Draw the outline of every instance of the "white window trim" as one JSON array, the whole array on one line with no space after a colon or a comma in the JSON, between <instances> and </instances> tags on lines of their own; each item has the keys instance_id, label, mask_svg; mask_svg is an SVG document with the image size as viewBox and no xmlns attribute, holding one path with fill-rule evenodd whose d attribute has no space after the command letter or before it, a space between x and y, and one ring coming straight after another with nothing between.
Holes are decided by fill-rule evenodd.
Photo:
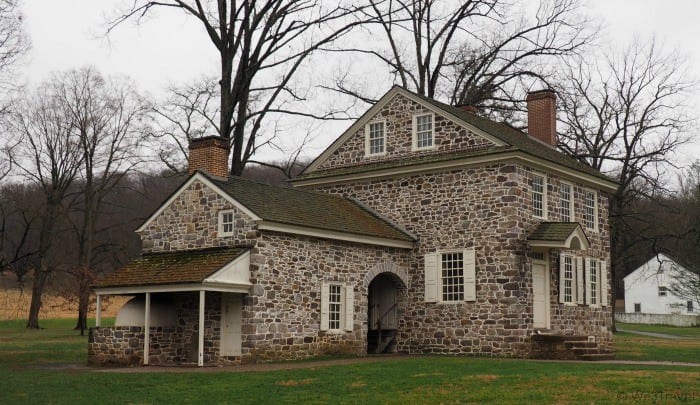
<instances>
[{"instance_id":1,"label":"white window trim","mask_svg":"<svg viewBox=\"0 0 700 405\"><path fill-rule=\"evenodd\" d=\"M534 203L532 207L533 209L533 215L535 218L544 219L546 220L548 217L548 196L547 187L548 183L547 174L535 171L532 171L532 175L533 177L531 183L534 181L534 176L542 177L543 181L543 191L542 193L543 197L542 206L543 204L542 211L542 216L534 215ZM531 185L530 190L532 194L530 202L532 203L533 198L534 194L534 190Z\"/></svg>"},{"instance_id":2,"label":"white window trim","mask_svg":"<svg viewBox=\"0 0 700 405\"><path fill-rule=\"evenodd\" d=\"M217 236L220 237L232 236L235 232L235 210L231 209L223 210L218 212L218 223ZM224 232L223 216L228 213L232 214L232 230L229 232Z\"/></svg>"},{"instance_id":3,"label":"white window trim","mask_svg":"<svg viewBox=\"0 0 700 405\"><path fill-rule=\"evenodd\" d=\"M583 286L582 281L583 275L581 269L578 268L582 263L582 258L566 253L561 253L559 261L559 303L568 306L576 306L581 303L583 291L581 291ZM565 288L564 278L565 266L565 258L571 258L571 274L572 272L571 281L571 301L565 301L565 296L564 292Z\"/></svg>"},{"instance_id":4,"label":"white window trim","mask_svg":"<svg viewBox=\"0 0 700 405\"><path fill-rule=\"evenodd\" d=\"M585 273L586 283L586 304L591 307L596 308L601 307L601 262L593 258L588 257L590 258L586 258L586 269ZM594 290L592 283L592 274L591 270L593 262L595 265L595 275L596 281L595 288L596 298L596 302L592 304L592 293Z\"/></svg>"},{"instance_id":5,"label":"white window trim","mask_svg":"<svg viewBox=\"0 0 700 405\"><path fill-rule=\"evenodd\" d=\"M424 113L417 113L412 116L412 151L418 151L431 150L436 148L435 129L435 114L431 112ZM417 118L423 116L431 116L432 130L432 142L431 146L421 147L419 148L417 145Z\"/></svg>"},{"instance_id":6,"label":"white window trim","mask_svg":"<svg viewBox=\"0 0 700 405\"><path fill-rule=\"evenodd\" d=\"M565 181L561 181L559 185L568 185L570 190L569 195L569 222L575 222L576 220L574 208L574 195L575 197L574 187L573 183ZM561 218L561 190L559 196L560 200L559 209L559 214ZM563 222L563 217L562 220Z\"/></svg>"},{"instance_id":7,"label":"white window trim","mask_svg":"<svg viewBox=\"0 0 700 405\"><path fill-rule=\"evenodd\" d=\"M380 119L370 121L365 124L365 157L381 156L386 155L387 151L387 127L386 120ZM370 145L370 124L376 124L380 122L383 126L383 151L378 153L370 153L371 150Z\"/></svg>"},{"instance_id":8,"label":"white window trim","mask_svg":"<svg viewBox=\"0 0 700 405\"><path fill-rule=\"evenodd\" d=\"M585 188L583 190L583 205L582 203L583 209L583 224L586 230L590 230L596 232L598 231L598 216L599 212L598 205L598 193L595 189ZM593 217L593 227L591 228L588 227L585 220L587 206L586 199L586 192L592 192L594 196Z\"/></svg>"},{"instance_id":9,"label":"white window trim","mask_svg":"<svg viewBox=\"0 0 700 405\"><path fill-rule=\"evenodd\" d=\"M424 256L425 264L425 302L434 302L442 304L460 304L466 302L472 302L476 301L476 256L474 248L468 249L457 249L439 250L434 253L429 253ZM451 253L463 253L463 274L464 296L464 300L448 301L443 300L442 286L442 255Z\"/></svg>"},{"instance_id":10,"label":"white window trim","mask_svg":"<svg viewBox=\"0 0 700 405\"><path fill-rule=\"evenodd\" d=\"M328 333L339 334L353 331L354 327L354 290L351 284L332 281L327 282L322 282L321 287L321 309L320 330ZM340 315L340 329L329 329L329 293L331 285L340 286L341 290Z\"/></svg>"}]
</instances>

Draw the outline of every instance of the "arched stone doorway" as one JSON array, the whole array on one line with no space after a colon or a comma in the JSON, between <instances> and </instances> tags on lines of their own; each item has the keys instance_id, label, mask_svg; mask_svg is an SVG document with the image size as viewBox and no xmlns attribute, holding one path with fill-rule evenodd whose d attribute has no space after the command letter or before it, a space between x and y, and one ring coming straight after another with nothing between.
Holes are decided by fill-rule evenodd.
<instances>
[{"instance_id":1,"label":"arched stone doorway","mask_svg":"<svg viewBox=\"0 0 700 405\"><path fill-rule=\"evenodd\" d=\"M399 317L399 307L401 299L407 287L405 272L392 262L380 264L368 274L365 280L368 296L368 310L367 353L376 354L394 351L400 322Z\"/></svg>"}]
</instances>

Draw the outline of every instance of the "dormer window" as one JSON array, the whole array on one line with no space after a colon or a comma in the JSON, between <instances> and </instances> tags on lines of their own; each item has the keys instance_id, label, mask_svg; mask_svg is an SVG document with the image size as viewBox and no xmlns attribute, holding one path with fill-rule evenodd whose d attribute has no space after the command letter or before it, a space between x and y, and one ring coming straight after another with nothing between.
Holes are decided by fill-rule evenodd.
<instances>
[{"instance_id":1,"label":"dormer window","mask_svg":"<svg viewBox=\"0 0 700 405\"><path fill-rule=\"evenodd\" d=\"M234 210L225 210L219 212L218 217L218 237L229 236L233 235L234 231Z\"/></svg>"},{"instance_id":2,"label":"dormer window","mask_svg":"<svg viewBox=\"0 0 700 405\"><path fill-rule=\"evenodd\" d=\"M415 115L413 121L413 149L416 150L430 149L434 147L434 115L431 113L425 114Z\"/></svg>"},{"instance_id":3,"label":"dormer window","mask_svg":"<svg viewBox=\"0 0 700 405\"><path fill-rule=\"evenodd\" d=\"M367 156L382 155L386 153L386 146L385 121L377 121L375 122L371 122L366 125L365 132L366 133L365 140L365 148Z\"/></svg>"}]
</instances>

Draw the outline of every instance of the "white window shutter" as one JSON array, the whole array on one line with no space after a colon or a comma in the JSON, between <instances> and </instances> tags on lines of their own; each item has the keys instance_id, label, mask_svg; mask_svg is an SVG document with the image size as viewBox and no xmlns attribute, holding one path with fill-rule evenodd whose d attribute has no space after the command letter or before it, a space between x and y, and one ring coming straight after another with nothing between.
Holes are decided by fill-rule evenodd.
<instances>
[{"instance_id":1,"label":"white window shutter","mask_svg":"<svg viewBox=\"0 0 700 405\"><path fill-rule=\"evenodd\" d=\"M321 315L320 330L324 331L329 329L329 284L324 282L321 287Z\"/></svg>"},{"instance_id":2,"label":"white window shutter","mask_svg":"<svg viewBox=\"0 0 700 405\"><path fill-rule=\"evenodd\" d=\"M559 303L565 303L565 285L564 281L565 277L565 255L562 253L559 258Z\"/></svg>"},{"instance_id":3,"label":"white window shutter","mask_svg":"<svg viewBox=\"0 0 700 405\"><path fill-rule=\"evenodd\" d=\"M601 306L608 306L608 274L607 265L606 261L600 261L598 266L600 273L599 279L600 291L600 302Z\"/></svg>"},{"instance_id":4,"label":"white window shutter","mask_svg":"<svg viewBox=\"0 0 700 405\"><path fill-rule=\"evenodd\" d=\"M344 329L347 331L353 331L354 323L354 292L351 284L344 287L345 294L344 307Z\"/></svg>"},{"instance_id":5,"label":"white window shutter","mask_svg":"<svg viewBox=\"0 0 700 405\"><path fill-rule=\"evenodd\" d=\"M585 305L591 305L591 264L592 258L586 258L585 263L585 267L584 271L585 277L584 281L585 289Z\"/></svg>"},{"instance_id":6,"label":"white window shutter","mask_svg":"<svg viewBox=\"0 0 700 405\"><path fill-rule=\"evenodd\" d=\"M584 261L582 257L576 257L576 270L575 274L576 280L575 284L577 286L576 290L576 298L574 302L578 304L584 304L584 285L583 262Z\"/></svg>"},{"instance_id":7,"label":"white window shutter","mask_svg":"<svg viewBox=\"0 0 700 405\"><path fill-rule=\"evenodd\" d=\"M438 298L438 256L437 252L432 254L427 254L424 256L425 278L425 302L437 302Z\"/></svg>"},{"instance_id":8,"label":"white window shutter","mask_svg":"<svg viewBox=\"0 0 700 405\"><path fill-rule=\"evenodd\" d=\"M476 270L475 249L470 249L463 252L464 268L464 286L465 290L464 297L465 301L476 301Z\"/></svg>"}]
</instances>

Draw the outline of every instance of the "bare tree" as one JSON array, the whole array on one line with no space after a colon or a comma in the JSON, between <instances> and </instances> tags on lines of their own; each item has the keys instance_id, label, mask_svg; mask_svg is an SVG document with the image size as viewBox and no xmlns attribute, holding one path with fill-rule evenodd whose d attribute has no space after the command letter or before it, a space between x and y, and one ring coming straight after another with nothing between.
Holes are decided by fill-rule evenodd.
<instances>
[{"instance_id":1,"label":"bare tree","mask_svg":"<svg viewBox=\"0 0 700 405\"><path fill-rule=\"evenodd\" d=\"M513 111L522 99L523 90L536 80L547 82L553 58L575 53L591 40L587 19L578 16L580 8L576 0L555 1L541 0L537 9L530 11L524 2L509 2L498 0L471 0L461 1L411 0L379 1L371 0L371 16L378 21L371 33L373 38L383 38L379 41L364 41L364 46L336 51L369 55L387 68L395 82L420 94L432 98L447 98L451 104L467 104L479 107L485 112L494 109L503 112ZM337 90L372 103L376 98L357 89L355 84L339 80L336 84Z\"/></svg>"},{"instance_id":2,"label":"bare tree","mask_svg":"<svg viewBox=\"0 0 700 405\"><path fill-rule=\"evenodd\" d=\"M653 42L644 45L635 42L621 53L607 52L598 63L592 57L570 65L559 92L563 114L559 117L563 122L560 147L580 160L616 179L620 184L610 198L612 281L617 284L629 262L635 260L627 254L634 251L631 247L649 237L647 233L631 232L631 223L650 220L644 213L634 211L634 202L642 198L653 198L666 189L663 179L664 170L673 165L672 154L687 141L686 132L695 122L687 106L688 96L695 84L686 70L687 62L677 53L666 53Z\"/></svg>"},{"instance_id":3,"label":"bare tree","mask_svg":"<svg viewBox=\"0 0 700 405\"><path fill-rule=\"evenodd\" d=\"M30 43L25 34L23 28L23 17L20 11L19 4L20 0L0 0L0 88L6 89L15 87L15 83L12 79L14 70L20 59L26 54L30 47Z\"/></svg>"},{"instance_id":4,"label":"bare tree","mask_svg":"<svg viewBox=\"0 0 700 405\"><path fill-rule=\"evenodd\" d=\"M188 0L137 1L109 24L109 30L123 22L133 18L139 20L155 8L164 7L177 9L199 21L220 56L219 85L219 123L217 127L220 136L230 139L232 145L231 174L240 175L246 163L260 146L258 137L265 129L264 124L270 115L289 114L316 118L315 114L293 109L290 105L295 102L304 100L307 95L299 89L293 79L303 65L315 51L332 43L363 21L357 18L359 8L351 5L330 3L317 0L212 1Z\"/></svg>"},{"instance_id":5,"label":"bare tree","mask_svg":"<svg viewBox=\"0 0 700 405\"><path fill-rule=\"evenodd\" d=\"M71 126L71 135L77 137L81 159L81 166L72 208L79 214L72 224L77 240L77 262L71 273L76 277L78 301L78 321L76 327L83 332L87 327L87 317L90 294L90 285L94 280L93 268L97 265L99 248L97 234L102 231L100 221L104 211L105 198L134 168L139 161L139 146L146 132L146 125L150 106L137 92L134 85L125 78L105 77L92 68L84 67L78 70L72 70L53 76L55 96L59 100Z\"/></svg>"},{"instance_id":6,"label":"bare tree","mask_svg":"<svg viewBox=\"0 0 700 405\"><path fill-rule=\"evenodd\" d=\"M33 264L35 274L32 289L32 297L27 325L28 328L39 328L39 314L44 287L52 271L51 255L55 247L55 232L60 216L64 213L67 195L78 174L82 162L79 140L75 135L69 113L57 95L58 90L52 80L38 87L35 91L25 92L23 99L14 103L5 121L6 129L17 143L12 155L12 160L19 175L40 189L43 199L39 217L39 241Z\"/></svg>"}]
</instances>

